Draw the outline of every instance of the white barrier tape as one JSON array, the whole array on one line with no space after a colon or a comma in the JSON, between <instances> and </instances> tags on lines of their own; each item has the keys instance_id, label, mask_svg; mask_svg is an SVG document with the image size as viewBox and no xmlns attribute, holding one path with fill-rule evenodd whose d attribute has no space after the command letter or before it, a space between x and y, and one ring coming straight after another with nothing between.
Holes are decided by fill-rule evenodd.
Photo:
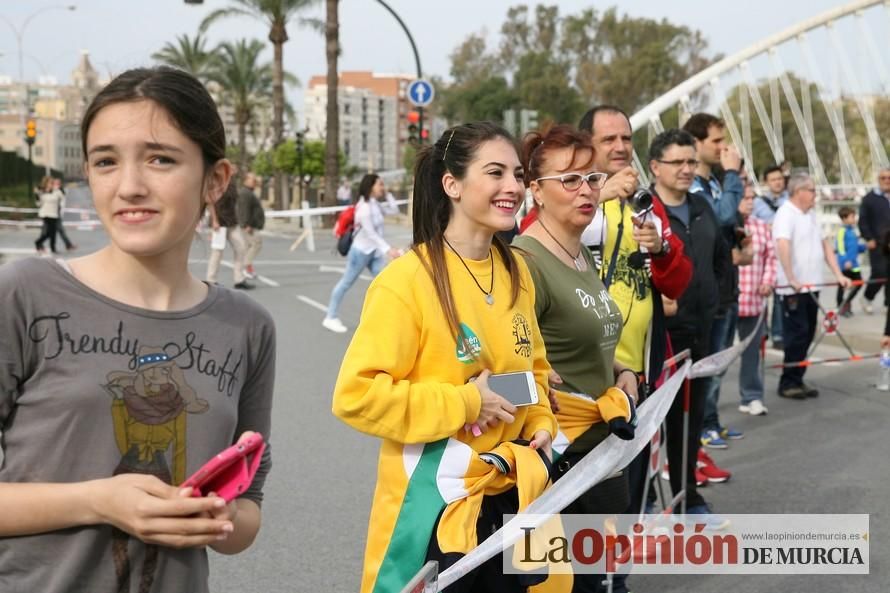
<instances>
[{"instance_id":1,"label":"white barrier tape","mask_svg":"<svg viewBox=\"0 0 890 593\"><path fill-rule=\"evenodd\" d=\"M43 226L43 221L31 219L25 220L14 220L0 219L0 226L29 227L39 228ZM96 227L101 226L101 220L63 220L63 222L67 228Z\"/></svg>"},{"instance_id":2,"label":"white barrier tape","mask_svg":"<svg viewBox=\"0 0 890 593\"><path fill-rule=\"evenodd\" d=\"M760 326L764 321L765 310L761 314L753 331L743 340L726 349L701 359L693 365L690 374L690 379L716 376L725 372L728 368L742 353L747 348Z\"/></svg>"},{"instance_id":3,"label":"white barrier tape","mask_svg":"<svg viewBox=\"0 0 890 593\"><path fill-rule=\"evenodd\" d=\"M16 207L0 206L0 212L9 212L32 213L40 212L38 208L20 208ZM81 213L92 214L96 211L92 209L76 208L65 208L64 213Z\"/></svg>"},{"instance_id":4,"label":"white barrier tape","mask_svg":"<svg viewBox=\"0 0 890 593\"><path fill-rule=\"evenodd\" d=\"M293 210L285 210L281 211L275 210L265 210L265 217L270 218L288 218L336 213L346 209L350 206L333 206L329 207L306 208ZM408 203L407 199L403 200L396 200L395 205L403 205Z\"/></svg>"},{"instance_id":5,"label":"white barrier tape","mask_svg":"<svg viewBox=\"0 0 890 593\"><path fill-rule=\"evenodd\" d=\"M524 512L515 517L460 560L441 574L438 583L438 592L455 582L483 563L520 539L525 533L520 527L539 527L550 517L558 513L594 485L629 463L650 440L664 419L679 389L689 372L692 364L688 361L637 409L639 421L634 439L625 442L612 434L586 455L557 482L526 508ZM530 522L528 515L541 515Z\"/></svg>"},{"instance_id":6,"label":"white barrier tape","mask_svg":"<svg viewBox=\"0 0 890 593\"><path fill-rule=\"evenodd\" d=\"M327 207L306 208L290 210L264 210L265 217L270 218L286 218L330 214L340 212L348 208L350 206L333 206ZM35 208L23 208L0 206L0 212L38 213L39 209ZM92 209L70 208L65 208L64 213L84 213L91 214L96 212ZM407 204L408 200L395 200L395 205L399 206Z\"/></svg>"}]
</instances>

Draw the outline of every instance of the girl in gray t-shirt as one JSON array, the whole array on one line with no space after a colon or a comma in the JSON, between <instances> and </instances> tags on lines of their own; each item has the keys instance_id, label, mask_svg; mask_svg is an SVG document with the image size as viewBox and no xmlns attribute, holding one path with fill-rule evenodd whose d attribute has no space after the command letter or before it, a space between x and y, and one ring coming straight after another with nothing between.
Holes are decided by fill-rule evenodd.
<instances>
[{"instance_id":1,"label":"girl in gray t-shirt","mask_svg":"<svg viewBox=\"0 0 890 593\"><path fill-rule=\"evenodd\" d=\"M259 529L263 485L271 464L267 449L250 489L230 503L214 495L195 497L177 486L215 454L255 431L269 437L275 354L275 330L270 314L244 295L201 282L190 274L187 260L194 229L205 206L215 202L227 187L234 168L225 158L225 133L211 97L191 75L167 68L129 70L115 79L98 94L84 116L81 132L87 179L109 242L97 252L66 262L33 258L0 267L0 447L0 591L74 592L121 591L192 593L208 591L207 545L225 554L238 553L251 545Z\"/></svg>"}]
</instances>

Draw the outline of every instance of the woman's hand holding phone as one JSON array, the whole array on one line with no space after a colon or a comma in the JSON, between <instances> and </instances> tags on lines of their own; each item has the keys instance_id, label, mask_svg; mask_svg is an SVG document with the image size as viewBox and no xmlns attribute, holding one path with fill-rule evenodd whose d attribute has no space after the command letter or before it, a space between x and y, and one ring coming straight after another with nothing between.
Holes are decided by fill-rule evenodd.
<instances>
[{"instance_id":1,"label":"woman's hand holding phone","mask_svg":"<svg viewBox=\"0 0 890 593\"><path fill-rule=\"evenodd\" d=\"M491 375L491 371L486 369L473 380L481 394L482 402L479 415L475 423L483 433L489 427L497 426L498 422L512 423L516 412L517 408L503 397L491 390L488 385L487 379Z\"/></svg>"}]
</instances>

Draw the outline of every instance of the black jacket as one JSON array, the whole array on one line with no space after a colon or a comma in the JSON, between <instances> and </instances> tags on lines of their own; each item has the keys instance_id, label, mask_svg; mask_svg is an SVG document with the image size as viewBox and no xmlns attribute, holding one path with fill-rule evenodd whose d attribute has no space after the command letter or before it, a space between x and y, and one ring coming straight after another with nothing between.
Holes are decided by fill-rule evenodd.
<instances>
[{"instance_id":1,"label":"black jacket","mask_svg":"<svg viewBox=\"0 0 890 593\"><path fill-rule=\"evenodd\" d=\"M729 249L726 244L715 214L705 198L694 194L687 194L686 198L689 205L689 227L666 206L672 232L682 239L686 253L692 259L693 265L693 275L688 287L679 300L677 314L666 318L666 328L670 333L697 338L701 338L708 334L719 304L719 286L724 275L732 268Z\"/></svg>"},{"instance_id":2,"label":"black jacket","mask_svg":"<svg viewBox=\"0 0 890 593\"><path fill-rule=\"evenodd\" d=\"M238 191L237 214L239 225L243 227L250 227L254 229L263 229L265 221L264 211L261 203L252 190L246 187L241 187Z\"/></svg>"},{"instance_id":3,"label":"black jacket","mask_svg":"<svg viewBox=\"0 0 890 593\"><path fill-rule=\"evenodd\" d=\"M874 190L865 195L862 200L859 211L859 228L862 238L867 241L872 240L880 242L887 231L890 230L890 200Z\"/></svg>"}]
</instances>

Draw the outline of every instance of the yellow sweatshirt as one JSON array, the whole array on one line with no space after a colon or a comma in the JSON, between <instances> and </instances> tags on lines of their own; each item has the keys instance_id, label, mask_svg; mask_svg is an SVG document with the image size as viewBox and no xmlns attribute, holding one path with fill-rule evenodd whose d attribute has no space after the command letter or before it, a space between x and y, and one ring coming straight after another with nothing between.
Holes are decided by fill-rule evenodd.
<instances>
[{"instance_id":1,"label":"yellow sweatshirt","mask_svg":"<svg viewBox=\"0 0 890 593\"><path fill-rule=\"evenodd\" d=\"M537 430L557 431L556 420L550 408L546 392L549 367L534 311L534 287L525 263L518 257L522 288L515 306L510 306L511 291L509 273L498 255L494 253L494 305L487 304L481 291L455 254L445 251L449 277L459 317L472 344L472 355L459 348L439 303L432 280L413 251L389 264L369 287L360 321L342 364L333 399L333 414L358 430L383 438L378 467L378 480L371 512L362 585L363 593L399 591L422 565L437 517L447 505L467 498L474 489L470 482L479 462L478 454L495 449L501 442L532 438ZM498 373L533 370L538 388L538 404L519 408L513 423L497 425L476 438L463 427L477 419L482 401L478 389L467 381L485 369ZM465 261L481 286L488 288L491 281L491 261ZM542 463L526 481L542 491L541 472L546 472ZM525 480L513 470L514 483ZM466 541L475 541L475 535L467 533ZM475 531L475 521L464 529ZM541 492L531 492L531 500Z\"/></svg>"}]
</instances>

